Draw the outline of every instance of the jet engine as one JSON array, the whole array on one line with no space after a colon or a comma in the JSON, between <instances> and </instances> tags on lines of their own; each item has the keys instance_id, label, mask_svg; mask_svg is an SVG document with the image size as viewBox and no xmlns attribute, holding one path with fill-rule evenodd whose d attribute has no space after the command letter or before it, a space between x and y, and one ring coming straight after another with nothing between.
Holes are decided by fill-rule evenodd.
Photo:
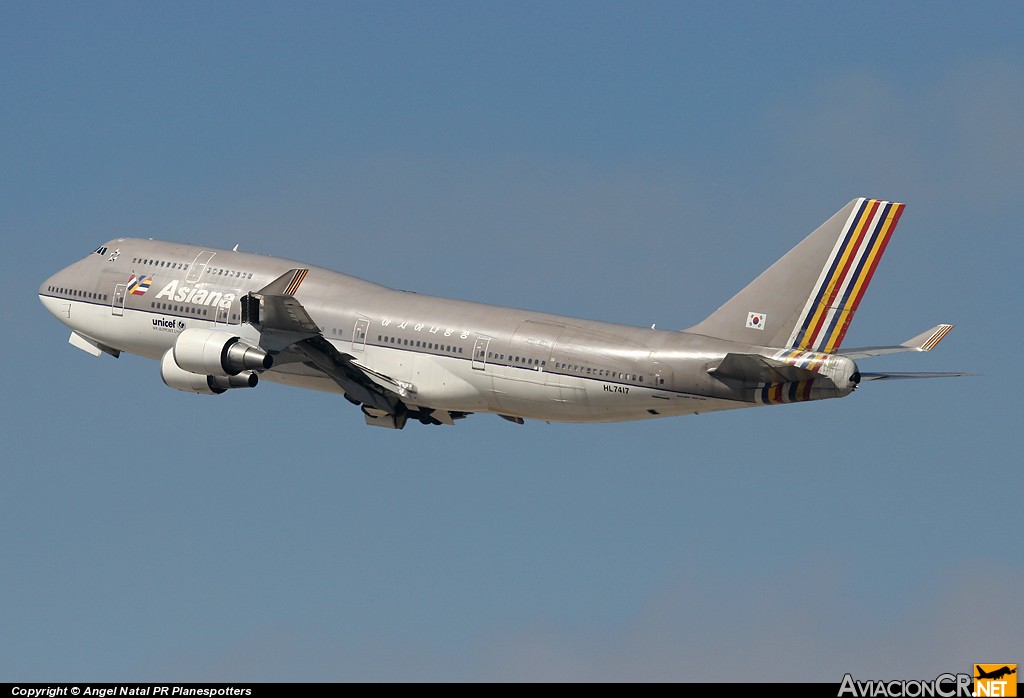
<instances>
[{"instance_id":1,"label":"jet engine","mask_svg":"<svg viewBox=\"0 0 1024 698\"><path fill-rule=\"evenodd\" d=\"M270 369L274 360L264 349L249 345L233 334L219 330L189 328L180 333L172 348L174 363L181 369L195 374L221 376L236 376L245 371Z\"/></svg>"},{"instance_id":2,"label":"jet engine","mask_svg":"<svg viewBox=\"0 0 1024 698\"><path fill-rule=\"evenodd\" d=\"M166 351L161 360L161 378L167 386L178 390L200 394L220 394L231 388L255 387L258 382L258 376L251 370L242 371L230 376L206 375L192 372L181 368L175 361L173 348Z\"/></svg>"}]
</instances>

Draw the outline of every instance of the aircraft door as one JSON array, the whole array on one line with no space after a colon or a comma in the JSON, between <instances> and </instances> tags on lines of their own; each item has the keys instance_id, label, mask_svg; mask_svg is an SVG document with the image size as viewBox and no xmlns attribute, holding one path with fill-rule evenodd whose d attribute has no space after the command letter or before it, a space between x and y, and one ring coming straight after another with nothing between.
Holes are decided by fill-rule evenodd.
<instances>
[{"instance_id":1,"label":"aircraft door","mask_svg":"<svg viewBox=\"0 0 1024 698\"><path fill-rule=\"evenodd\" d=\"M123 316L127 292L127 283L116 283L112 296L111 307L112 315L118 317Z\"/></svg>"},{"instance_id":2,"label":"aircraft door","mask_svg":"<svg viewBox=\"0 0 1024 698\"><path fill-rule=\"evenodd\" d=\"M652 366L652 387L656 389L665 390L671 390L673 383L673 373L671 368L665 364L655 361Z\"/></svg>"},{"instance_id":3,"label":"aircraft door","mask_svg":"<svg viewBox=\"0 0 1024 698\"><path fill-rule=\"evenodd\" d=\"M208 251L203 251L198 254L194 261L190 264L184 280L186 284L191 284L199 281L209 262L216 253Z\"/></svg>"},{"instance_id":4,"label":"aircraft door","mask_svg":"<svg viewBox=\"0 0 1024 698\"><path fill-rule=\"evenodd\" d=\"M230 308L226 306L218 305L215 310L215 325L224 325L228 324L230 313Z\"/></svg>"},{"instance_id":5,"label":"aircraft door","mask_svg":"<svg viewBox=\"0 0 1024 698\"><path fill-rule=\"evenodd\" d=\"M362 318L356 321L353 332L352 347L354 351L361 351L365 349L366 340L369 324L369 320Z\"/></svg>"},{"instance_id":6,"label":"aircraft door","mask_svg":"<svg viewBox=\"0 0 1024 698\"><path fill-rule=\"evenodd\" d=\"M239 325L241 322L241 297L232 299L230 302L225 301L221 301L214 310L213 314L215 325ZM241 296L241 290L238 295Z\"/></svg>"},{"instance_id":7,"label":"aircraft door","mask_svg":"<svg viewBox=\"0 0 1024 698\"><path fill-rule=\"evenodd\" d=\"M490 337L478 337L475 341L473 352L471 365L474 370L485 370L487 357L487 351L490 341Z\"/></svg>"}]
</instances>

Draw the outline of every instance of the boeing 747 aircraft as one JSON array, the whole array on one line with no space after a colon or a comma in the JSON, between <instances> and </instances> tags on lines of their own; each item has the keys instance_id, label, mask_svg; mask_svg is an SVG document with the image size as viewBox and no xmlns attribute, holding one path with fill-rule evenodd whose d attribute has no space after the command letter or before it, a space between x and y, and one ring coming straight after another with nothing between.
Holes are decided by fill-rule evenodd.
<instances>
[{"instance_id":1,"label":"boeing 747 aircraft","mask_svg":"<svg viewBox=\"0 0 1024 698\"><path fill-rule=\"evenodd\" d=\"M260 379L338 393L360 407L367 423L401 430L411 417L425 424L449 424L474 412L493 412L511 421L611 422L842 397L866 380L963 374L861 373L855 361L887 353L932 350L953 326L942 324L898 345L842 350L843 339L905 205L860 197L853 200L705 320L684 331L646 329L398 291L334 271L274 257L145 239L116 238L44 281L38 292L44 307L71 329L70 344L96 356L128 352L158 359L163 383L178 390L211 395L256 385Z\"/></svg>"}]
</instances>

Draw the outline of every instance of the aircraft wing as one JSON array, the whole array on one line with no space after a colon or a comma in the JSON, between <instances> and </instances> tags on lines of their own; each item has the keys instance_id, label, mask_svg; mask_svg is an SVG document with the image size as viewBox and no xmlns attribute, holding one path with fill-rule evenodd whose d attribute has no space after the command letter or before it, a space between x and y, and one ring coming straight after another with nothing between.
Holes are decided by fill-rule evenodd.
<instances>
[{"instance_id":1,"label":"aircraft wing","mask_svg":"<svg viewBox=\"0 0 1024 698\"><path fill-rule=\"evenodd\" d=\"M395 414L402 399L414 391L414 387L395 380L356 363L351 355L338 351L322 334L319 327L294 295L309 269L292 269L259 291L248 294L243 303L243 319L261 331L260 346L275 354L284 354L318 369L335 381L351 399L389 414Z\"/></svg>"},{"instance_id":2,"label":"aircraft wing","mask_svg":"<svg viewBox=\"0 0 1024 698\"><path fill-rule=\"evenodd\" d=\"M837 352L838 354L855 360L875 356L893 353L916 351L930 351L945 337L954 326L949 324L941 324L912 338L899 345L857 348Z\"/></svg>"}]
</instances>

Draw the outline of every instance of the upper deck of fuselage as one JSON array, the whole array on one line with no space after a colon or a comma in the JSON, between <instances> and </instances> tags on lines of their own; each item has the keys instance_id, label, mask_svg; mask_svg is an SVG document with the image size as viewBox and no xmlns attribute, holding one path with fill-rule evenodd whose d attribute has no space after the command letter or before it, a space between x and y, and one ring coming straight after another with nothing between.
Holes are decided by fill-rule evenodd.
<instances>
[{"instance_id":1,"label":"upper deck of fuselage","mask_svg":"<svg viewBox=\"0 0 1024 698\"><path fill-rule=\"evenodd\" d=\"M262 288L293 268L310 269L295 295L317 323L337 325L347 316L363 317L376 325L404 329L408 326L441 327L480 336L516 338L527 343L571 342L590 352L636 360L655 354L670 358L698 357L719 350L723 341L681 332L631 326L397 290L333 270L287 258L174 242L128 237L109 240L82 259L54 274L40 286L39 295L109 305L115 285L137 284L127 295L126 308L146 309L158 305L161 312L195 313L183 301L214 298L213 291L236 298ZM211 291L204 295L191 292L197 287Z\"/></svg>"},{"instance_id":2,"label":"upper deck of fuselage","mask_svg":"<svg viewBox=\"0 0 1024 698\"><path fill-rule=\"evenodd\" d=\"M233 250L228 250L182 243L136 238L116 238L105 243L88 255L58 272L45 281L40 288L40 295L52 295L51 286L84 286L108 277L120 275L126 279L133 275L153 278L152 287L174 280L184 282L245 289L260 288L290 269L301 267L315 270L315 276L342 277L349 285L370 290L389 290L381 285L293 260Z\"/></svg>"}]
</instances>

